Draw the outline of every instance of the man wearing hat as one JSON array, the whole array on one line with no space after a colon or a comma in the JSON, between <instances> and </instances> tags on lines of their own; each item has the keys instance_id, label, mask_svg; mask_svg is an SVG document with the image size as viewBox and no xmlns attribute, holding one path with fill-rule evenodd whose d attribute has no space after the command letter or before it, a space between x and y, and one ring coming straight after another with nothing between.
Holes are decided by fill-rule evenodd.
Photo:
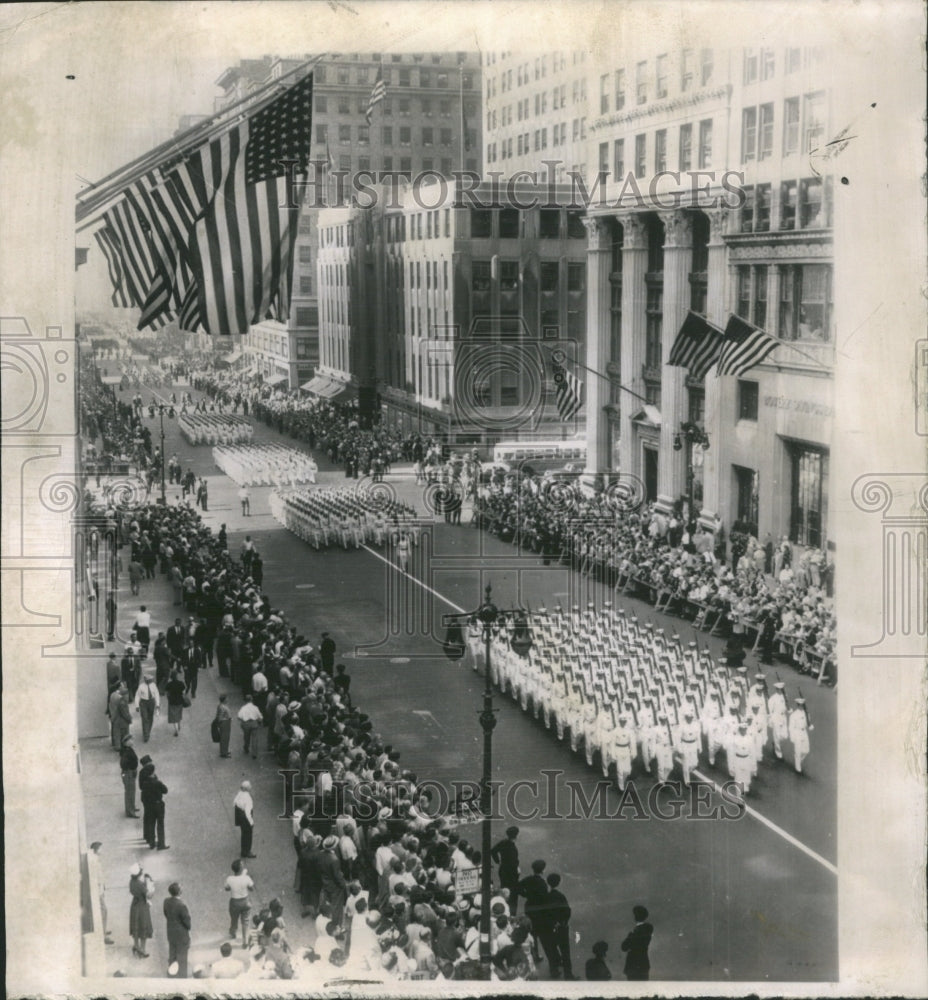
<instances>
[{"instance_id":1,"label":"man wearing hat","mask_svg":"<svg viewBox=\"0 0 928 1000\"><path fill-rule=\"evenodd\" d=\"M509 826L506 831L505 839L500 840L491 850L491 859L498 864L498 876L500 887L509 889L513 904L512 910L514 916L517 903L516 893L519 880L519 855L516 840L520 829L516 826Z\"/></svg>"},{"instance_id":2,"label":"man wearing hat","mask_svg":"<svg viewBox=\"0 0 928 1000\"><path fill-rule=\"evenodd\" d=\"M540 859L532 862L532 874L522 879L517 886L517 894L521 896L525 899L524 913L530 920L532 927L534 959L539 962L538 946L544 930L544 908L547 900L549 889L543 874L546 867L546 862ZM513 903L516 894L513 892Z\"/></svg>"},{"instance_id":3,"label":"man wearing hat","mask_svg":"<svg viewBox=\"0 0 928 1000\"><path fill-rule=\"evenodd\" d=\"M700 727L694 718L693 708L687 707L684 711L684 721L679 730L679 747L681 755L681 766L684 784L689 785L691 771L698 766L698 753L700 745Z\"/></svg>"},{"instance_id":4,"label":"man wearing hat","mask_svg":"<svg viewBox=\"0 0 928 1000\"><path fill-rule=\"evenodd\" d=\"M106 711L107 717L109 714L109 700L110 696L117 687L121 678L120 669L120 665L117 659L115 652L111 652L106 663L106 678L107 688Z\"/></svg>"},{"instance_id":5,"label":"man wearing hat","mask_svg":"<svg viewBox=\"0 0 928 1000\"><path fill-rule=\"evenodd\" d=\"M143 680L136 693L134 704L141 718L143 738L145 742L149 741L155 714L160 714L160 695L150 670L146 668Z\"/></svg>"},{"instance_id":6,"label":"man wearing hat","mask_svg":"<svg viewBox=\"0 0 928 1000\"><path fill-rule=\"evenodd\" d=\"M120 752L120 765L121 775L124 787L124 795L125 815L129 818L137 818L138 814L136 803L136 782L139 762L134 748L132 734L126 734L122 739L122 744Z\"/></svg>"},{"instance_id":7,"label":"man wearing hat","mask_svg":"<svg viewBox=\"0 0 928 1000\"><path fill-rule=\"evenodd\" d=\"M782 741L788 738L788 713L785 692L785 685L781 680L773 684L774 689L768 700L768 707L769 725L774 747L775 755L778 759L782 759Z\"/></svg>"},{"instance_id":8,"label":"man wearing hat","mask_svg":"<svg viewBox=\"0 0 928 1000\"><path fill-rule=\"evenodd\" d=\"M252 854L252 844L254 824L253 800L251 794L251 783L246 780L241 783L239 791L233 800L234 812L234 824L240 828L240 839L241 843L240 856L244 858L253 858L257 855Z\"/></svg>"},{"instance_id":9,"label":"man wearing hat","mask_svg":"<svg viewBox=\"0 0 928 1000\"><path fill-rule=\"evenodd\" d=\"M327 901L331 911L332 919L338 926L342 926L344 908L347 898L347 886L337 854L338 838L334 835L329 835L323 841L321 846L322 850L321 856L318 860L318 865L321 882L321 900Z\"/></svg>"},{"instance_id":10,"label":"man wearing hat","mask_svg":"<svg viewBox=\"0 0 928 1000\"><path fill-rule=\"evenodd\" d=\"M743 795L749 794L754 767L754 750L752 738L748 731L749 728L747 722L740 722L731 745L732 749L731 771L733 779L740 787Z\"/></svg>"},{"instance_id":11,"label":"man wearing hat","mask_svg":"<svg viewBox=\"0 0 928 1000\"><path fill-rule=\"evenodd\" d=\"M134 650L134 645L130 643L125 646L124 653L120 665L121 679L126 688L130 700L134 699L139 680L140 666L140 661Z\"/></svg>"},{"instance_id":12,"label":"man wearing hat","mask_svg":"<svg viewBox=\"0 0 928 1000\"><path fill-rule=\"evenodd\" d=\"M798 696L794 701L795 707L790 711L788 719L788 728L789 738L794 748L794 765L797 773L802 773L802 762L810 752L809 730L813 727L809 725L805 699Z\"/></svg>"},{"instance_id":13,"label":"man wearing hat","mask_svg":"<svg viewBox=\"0 0 928 1000\"><path fill-rule=\"evenodd\" d=\"M190 940L191 920L189 910L181 898L181 888L178 882L172 882L168 889L169 895L163 902L163 912L166 919L166 928L169 947L169 973L179 978L187 978L187 962Z\"/></svg>"},{"instance_id":14,"label":"man wearing hat","mask_svg":"<svg viewBox=\"0 0 928 1000\"><path fill-rule=\"evenodd\" d=\"M126 684L121 682L110 696L109 705L109 711L111 727L111 742L113 750L117 751L121 749L123 737L129 734L132 719L127 698Z\"/></svg>"}]
</instances>

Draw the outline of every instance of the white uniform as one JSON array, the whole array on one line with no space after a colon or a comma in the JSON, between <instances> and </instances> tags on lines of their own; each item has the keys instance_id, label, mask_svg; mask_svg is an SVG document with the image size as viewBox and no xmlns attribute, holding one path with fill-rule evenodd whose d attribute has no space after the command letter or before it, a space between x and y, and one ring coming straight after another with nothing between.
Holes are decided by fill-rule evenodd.
<instances>
[{"instance_id":1,"label":"white uniform","mask_svg":"<svg viewBox=\"0 0 928 1000\"><path fill-rule=\"evenodd\" d=\"M626 783L631 774L633 761L637 751L637 743L635 731L627 717L623 716L620 719L618 728L614 732L612 742L612 754L615 765L618 784L620 790L624 791Z\"/></svg>"},{"instance_id":2,"label":"white uniform","mask_svg":"<svg viewBox=\"0 0 928 1000\"><path fill-rule=\"evenodd\" d=\"M698 754L701 740L700 735L700 726L691 718L687 718L679 728L678 739L678 744L682 760L681 765L684 784L689 784L691 771L698 766Z\"/></svg>"},{"instance_id":3,"label":"white uniform","mask_svg":"<svg viewBox=\"0 0 928 1000\"><path fill-rule=\"evenodd\" d=\"M742 724L732 742L732 753L731 770L733 779L740 786L743 793L747 793L750 789L751 780L753 773L753 740L747 731L747 727Z\"/></svg>"},{"instance_id":4,"label":"white uniform","mask_svg":"<svg viewBox=\"0 0 928 1000\"><path fill-rule=\"evenodd\" d=\"M654 746L654 753L657 762L658 782L666 782L673 767L673 745L667 720L663 718L655 729Z\"/></svg>"},{"instance_id":5,"label":"white uniform","mask_svg":"<svg viewBox=\"0 0 928 1000\"><path fill-rule=\"evenodd\" d=\"M782 759L782 741L788 738L788 714L785 696L782 691L776 687L768 702L769 726L773 742L775 754L778 759Z\"/></svg>"},{"instance_id":6,"label":"white uniform","mask_svg":"<svg viewBox=\"0 0 928 1000\"><path fill-rule=\"evenodd\" d=\"M809 729L804 706L799 705L790 711L788 721L789 738L794 747L794 762L796 773L802 773L802 762L810 752Z\"/></svg>"}]
</instances>

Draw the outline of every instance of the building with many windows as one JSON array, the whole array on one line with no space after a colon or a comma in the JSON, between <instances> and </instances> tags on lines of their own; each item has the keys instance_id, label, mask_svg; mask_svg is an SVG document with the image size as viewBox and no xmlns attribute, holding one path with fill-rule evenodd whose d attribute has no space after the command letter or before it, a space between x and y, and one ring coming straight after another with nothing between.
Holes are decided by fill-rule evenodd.
<instances>
[{"instance_id":1,"label":"building with many windows","mask_svg":"<svg viewBox=\"0 0 928 1000\"><path fill-rule=\"evenodd\" d=\"M588 72L588 53L581 51L553 51L541 53L487 52L482 56L484 101L484 176L494 171L511 178L519 171L538 172L540 181L549 178L548 169L541 166L544 161L553 161L553 180L557 183L568 183L570 171L585 179L587 174Z\"/></svg>"},{"instance_id":2,"label":"building with many windows","mask_svg":"<svg viewBox=\"0 0 928 1000\"><path fill-rule=\"evenodd\" d=\"M558 422L553 397L551 352L561 348L572 362L582 363L586 320L586 232L579 212L543 200L549 189L524 186L509 194L485 184L463 197L458 185L437 184L404 190L397 209L380 202L372 209L334 209L321 215L319 260L321 375L357 384L360 396L379 397L381 417L407 431L420 430L459 443L491 444L503 438L562 435L568 430Z\"/></svg>"},{"instance_id":3,"label":"building with many windows","mask_svg":"<svg viewBox=\"0 0 928 1000\"><path fill-rule=\"evenodd\" d=\"M824 546L827 538L828 465L832 431L834 343L832 311L831 174L826 143L831 134L828 54L814 48L724 50L701 48L651 52L637 48L604 56L595 71L599 113L589 125L591 157L595 156L605 198L591 201L588 276L588 357L590 366L608 373L611 381L592 379L587 408L588 476L592 479L619 469L641 477L647 496L666 508L689 493L707 521L719 517L728 530L737 521L761 537L786 535L802 545ZM709 373L701 381L666 361L681 325L690 309L723 328L733 312L782 341L764 362L737 378ZM693 441L684 424L708 433L709 447Z\"/></svg>"},{"instance_id":4,"label":"building with many windows","mask_svg":"<svg viewBox=\"0 0 928 1000\"><path fill-rule=\"evenodd\" d=\"M303 199L294 257L290 315L287 323L265 321L260 325L269 343L280 343L279 334L287 332L286 352L272 355L243 338L246 363L263 373L287 370L288 384L294 388L310 379L320 361L318 292L316 286L319 210L359 200L359 182L367 187L373 180L365 175L385 173L406 182L418 175L434 173L449 177L457 170L479 171L482 159L480 59L475 52L419 53L365 53L325 55L314 65L313 162ZM224 72L217 82L224 92L216 101L217 112L237 102L271 80L280 79L314 57L305 55L244 60ZM373 108L370 124L365 117L378 74L385 83L385 98Z\"/></svg>"}]
</instances>

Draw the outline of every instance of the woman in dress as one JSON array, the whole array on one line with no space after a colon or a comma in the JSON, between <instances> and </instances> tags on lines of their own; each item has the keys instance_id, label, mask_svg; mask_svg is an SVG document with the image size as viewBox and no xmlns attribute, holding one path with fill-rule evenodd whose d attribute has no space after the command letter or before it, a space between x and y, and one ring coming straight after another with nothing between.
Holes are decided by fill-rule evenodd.
<instances>
[{"instance_id":1,"label":"woman in dress","mask_svg":"<svg viewBox=\"0 0 928 1000\"><path fill-rule=\"evenodd\" d=\"M130 870L130 878L129 889L132 900L129 913L130 934L133 940L133 954L139 957L145 958L149 955L145 950L145 942L153 936L153 930L149 900L154 892L154 884L148 874L143 872L141 864L136 863Z\"/></svg>"},{"instance_id":2,"label":"woman in dress","mask_svg":"<svg viewBox=\"0 0 928 1000\"><path fill-rule=\"evenodd\" d=\"M175 668L171 673L170 678L166 686L165 691L168 701L169 710L168 715L168 723L174 725L174 737L179 736L183 714L185 689L186 685L179 670Z\"/></svg>"}]
</instances>

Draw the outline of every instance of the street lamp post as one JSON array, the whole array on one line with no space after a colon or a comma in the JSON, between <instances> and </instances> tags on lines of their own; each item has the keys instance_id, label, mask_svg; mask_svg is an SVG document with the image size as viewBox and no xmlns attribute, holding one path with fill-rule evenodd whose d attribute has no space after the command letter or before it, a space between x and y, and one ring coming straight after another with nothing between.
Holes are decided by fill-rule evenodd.
<instances>
[{"instance_id":1,"label":"street lamp post","mask_svg":"<svg viewBox=\"0 0 928 1000\"><path fill-rule=\"evenodd\" d=\"M160 471L161 491L160 502L163 507L166 503L165 464L166 466L165 455L164 415L167 410L169 418L174 415L173 406L169 406L164 403L159 403L158 408L160 424Z\"/></svg>"},{"instance_id":2,"label":"street lamp post","mask_svg":"<svg viewBox=\"0 0 928 1000\"><path fill-rule=\"evenodd\" d=\"M678 433L674 436L674 450L682 450L685 441L686 449L687 477L687 496L689 510L688 517L690 523L696 521L695 508L695 474L694 449L698 447L704 451L709 449L710 444L709 437L703 428L692 422L683 422Z\"/></svg>"},{"instance_id":3,"label":"street lamp post","mask_svg":"<svg viewBox=\"0 0 928 1000\"><path fill-rule=\"evenodd\" d=\"M466 625L476 618L483 627L484 649L485 654L483 704L479 719L483 734L483 762L480 801L482 837L481 865L480 958L483 977L489 981L491 960L490 951L490 938L491 916L489 902L491 898L492 802L492 735L497 723L496 712L493 706L493 694L491 660L492 628L501 617L508 614L523 614L523 608L500 610L491 601L491 585L487 584L485 591L485 600L475 612L460 614L447 614L443 616L443 627Z\"/></svg>"}]
</instances>

